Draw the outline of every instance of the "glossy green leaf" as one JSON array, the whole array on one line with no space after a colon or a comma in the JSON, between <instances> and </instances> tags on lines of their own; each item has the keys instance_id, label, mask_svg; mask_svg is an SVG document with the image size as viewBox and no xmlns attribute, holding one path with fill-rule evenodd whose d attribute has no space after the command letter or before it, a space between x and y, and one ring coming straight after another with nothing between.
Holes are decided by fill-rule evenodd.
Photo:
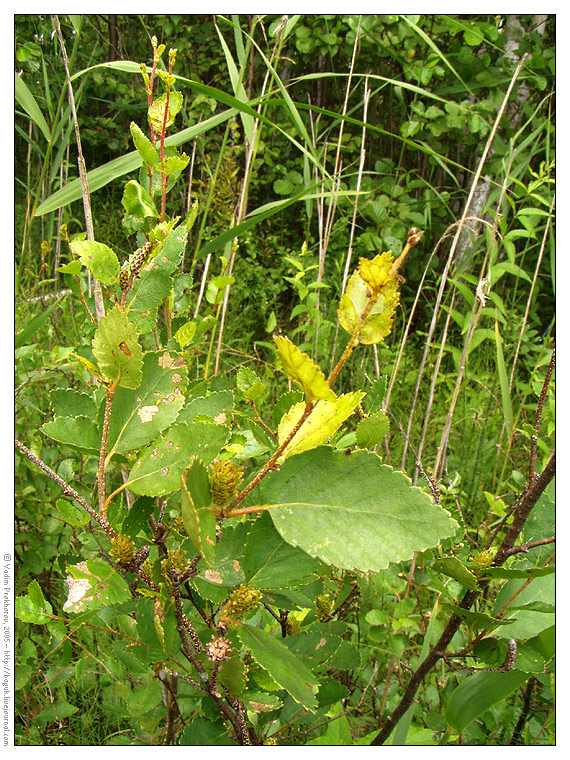
<instances>
[{"instance_id":1,"label":"glossy green leaf","mask_svg":"<svg viewBox=\"0 0 570 760\"><path fill-rule=\"evenodd\" d=\"M70 262L57 268L57 271L63 274L70 274L76 276L81 272L83 265L80 260L74 260Z\"/></svg>"},{"instance_id":2,"label":"glossy green leaf","mask_svg":"<svg viewBox=\"0 0 570 760\"><path fill-rule=\"evenodd\" d=\"M207 465L218 455L228 438L228 429L222 425L214 424L178 422L145 450L132 468L126 485L133 493L150 496L162 496L180 490L180 477L195 456Z\"/></svg>"},{"instance_id":3,"label":"glossy green leaf","mask_svg":"<svg viewBox=\"0 0 570 760\"><path fill-rule=\"evenodd\" d=\"M243 558L242 566L246 582L261 590L278 589L310 583L315 580L320 563L312 557L301 550L286 543L276 530L270 516L263 513L254 523L248 535Z\"/></svg>"},{"instance_id":4,"label":"glossy green leaf","mask_svg":"<svg viewBox=\"0 0 570 760\"><path fill-rule=\"evenodd\" d=\"M148 352L144 356L140 385L135 389L119 387L115 392L108 434L108 451L110 456L115 452L126 452L139 449L157 438L160 433L174 423L185 401L185 392L187 384L187 369L185 360L174 352L166 351Z\"/></svg>"},{"instance_id":5,"label":"glossy green leaf","mask_svg":"<svg viewBox=\"0 0 570 760\"><path fill-rule=\"evenodd\" d=\"M518 670L513 670L508 672L486 672L474 673L459 684L450 696L446 710L446 719L450 727L460 733L474 720L491 707L505 699L529 679L529 674Z\"/></svg>"},{"instance_id":6,"label":"glossy green leaf","mask_svg":"<svg viewBox=\"0 0 570 760\"><path fill-rule=\"evenodd\" d=\"M195 460L181 477L181 513L185 529L195 548L199 552L210 567L214 565L216 542L216 521L211 505L210 485L206 468L200 461Z\"/></svg>"},{"instance_id":7,"label":"glossy green leaf","mask_svg":"<svg viewBox=\"0 0 570 760\"><path fill-rule=\"evenodd\" d=\"M194 398L189 398L186 405L182 410L180 414L179 420L190 423L198 417L207 417L214 421L224 424L229 421L231 412L234 406L234 397L232 391L215 391L206 396L198 396Z\"/></svg>"},{"instance_id":8,"label":"glossy green leaf","mask_svg":"<svg viewBox=\"0 0 570 760\"><path fill-rule=\"evenodd\" d=\"M257 398L265 391L266 385L252 370L247 367L243 366L238 369L236 380L238 388L246 400L253 400Z\"/></svg>"},{"instance_id":9,"label":"glossy green leaf","mask_svg":"<svg viewBox=\"0 0 570 760\"><path fill-rule=\"evenodd\" d=\"M92 273L94 277L104 285L109 285L115 282L118 276L120 268L119 260L113 250L106 245L95 241L83 240L70 241L70 248L80 260L82 264L88 268Z\"/></svg>"},{"instance_id":10,"label":"glossy green leaf","mask_svg":"<svg viewBox=\"0 0 570 760\"><path fill-rule=\"evenodd\" d=\"M517 639L528 639L535 636L552 625L552 617L550 613L529 609L509 610L505 614L506 621L513 617L514 621L508 629L497 631L495 635ZM543 577L537 577L518 594L513 604L520 608L535 602L551 605L555 605L555 576L551 574ZM508 580L500 590L494 605L493 611L495 615L521 588L524 581L520 580Z\"/></svg>"},{"instance_id":11,"label":"glossy green leaf","mask_svg":"<svg viewBox=\"0 0 570 760\"><path fill-rule=\"evenodd\" d=\"M315 711L317 704L315 696L318 689L318 680L299 658L293 655L286 645L270 634L258 628L244 625L238 629L237 634L242 643L250 652L253 658L271 677L279 686L287 691L294 699L308 710Z\"/></svg>"},{"instance_id":12,"label":"glossy green leaf","mask_svg":"<svg viewBox=\"0 0 570 760\"><path fill-rule=\"evenodd\" d=\"M389 433L389 420L387 415L382 410L369 415L358 423L356 430L356 443L359 448L370 448L381 443L386 435Z\"/></svg>"},{"instance_id":13,"label":"glossy green leaf","mask_svg":"<svg viewBox=\"0 0 570 760\"><path fill-rule=\"evenodd\" d=\"M113 381L118 381L118 387L136 389L140 384L142 376L142 349L138 342L138 335L134 326L119 306L114 306L100 321L92 342L93 353L103 374Z\"/></svg>"},{"instance_id":14,"label":"glossy green leaf","mask_svg":"<svg viewBox=\"0 0 570 760\"><path fill-rule=\"evenodd\" d=\"M239 523L233 526L226 521L221 523L221 536L216 548L216 556L215 567L207 570L196 581L202 582L201 592L205 594L209 599L207 587L212 586L223 589L232 588L245 583L245 576L241 564L243 554L249 526L245 523Z\"/></svg>"},{"instance_id":15,"label":"glossy green leaf","mask_svg":"<svg viewBox=\"0 0 570 760\"><path fill-rule=\"evenodd\" d=\"M325 562L340 568L374 572L385 569L389 563L410 559L414 553L437 545L441 540L454 534L458 526L449 513L434 503L431 497L413 485L407 476L382 463L376 454L361 449L348 457L327 447L322 447L288 458L278 472L270 473L254 492L258 504L270 506L270 512L277 529L286 541Z\"/></svg>"},{"instance_id":16,"label":"glossy green leaf","mask_svg":"<svg viewBox=\"0 0 570 760\"><path fill-rule=\"evenodd\" d=\"M159 213L153 200L145 189L136 180L131 180L125 185L121 202L127 213L138 218L159 218Z\"/></svg>"},{"instance_id":17,"label":"glossy green leaf","mask_svg":"<svg viewBox=\"0 0 570 760\"><path fill-rule=\"evenodd\" d=\"M135 122L131 122L130 127L131 135L135 146L143 161L148 164L153 164L159 159L159 154L149 138L145 134Z\"/></svg>"}]
</instances>

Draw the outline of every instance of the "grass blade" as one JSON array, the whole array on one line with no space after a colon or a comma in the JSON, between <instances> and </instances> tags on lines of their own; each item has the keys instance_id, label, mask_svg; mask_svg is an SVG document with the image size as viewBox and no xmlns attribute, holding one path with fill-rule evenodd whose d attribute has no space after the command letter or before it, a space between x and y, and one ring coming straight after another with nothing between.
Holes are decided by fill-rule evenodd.
<instances>
[{"instance_id":1,"label":"grass blade","mask_svg":"<svg viewBox=\"0 0 570 760\"><path fill-rule=\"evenodd\" d=\"M498 319L495 319L495 337L497 356L497 368L499 377L499 381L501 393L502 409L503 414L510 431L513 431L513 413L509 387L509 381L505 364L502 346L502 338L500 335Z\"/></svg>"}]
</instances>

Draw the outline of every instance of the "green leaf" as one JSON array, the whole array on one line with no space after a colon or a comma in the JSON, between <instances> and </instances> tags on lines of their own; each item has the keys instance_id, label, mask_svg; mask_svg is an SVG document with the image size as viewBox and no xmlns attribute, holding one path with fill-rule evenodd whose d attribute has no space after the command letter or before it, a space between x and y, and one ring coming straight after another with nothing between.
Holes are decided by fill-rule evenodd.
<instances>
[{"instance_id":1,"label":"green leaf","mask_svg":"<svg viewBox=\"0 0 570 760\"><path fill-rule=\"evenodd\" d=\"M100 320L92 342L93 353L103 374L112 380L118 382L119 387L135 389L140 385L142 374L142 349L138 342L138 335L134 326L128 319L127 315L117 305Z\"/></svg>"},{"instance_id":2,"label":"green leaf","mask_svg":"<svg viewBox=\"0 0 570 760\"><path fill-rule=\"evenodd\" d=\"M185 529L194 546L210 567L214 566L216 542L216 521L211 505L210 487L207 470L201 461L195 460L181 477L181 513Z\"/></svg>"},{"instance_id":3,"label":"green leaf","mask_svg":"<svg viewBox=\"0 0 570 760\"><path fill-rule=\"evenodd\" d=\"M28 623L43 624L52 620L52 606L46 601L38 582L34 580L28 585L28 595L15 598L15 617L24 622Z\"/></svg>"},{"instance_id":4,"label":"green leaf","mask_svg":"<svg viewBox=\"0 0 570 760\"><path fill-rule=\"evenodd\" d=\"M162 496L180 490L180 477L194 457L200 459L204 464L208 464L216 457L228 439L228 429L222 425L197 422L189 424L178 422L145 450L132 468L126 485L133 493L150 496Z\"/></svg>"},{"instance_id":5,"label":"green leaf","mask_svg":"<svg viewBox=\"0 0 570 760\"><path fill-rule=\"evenodd\" d=\"M384 438L389 432L389 420L386 414L382 410L369 415L367 418L360 421L356 430L356 443L359 448L370 448L381 443Z\"/></svg>"},{"instance_id":6,"label":"green leaf","mask_svg":"<svg viewBox=\"0 0 570 760\"><path fill-rule=\"evenodd\" d=\"M252 400L260 396L265 391L266 385L252 370L247 367L243 366L238 369L236 380L238 388L246 400Z\"/></svg>"},{"instance_id":7,"label":"green leaf","mask_svg":"<svg viewBox=\"0 0 570 760\"><path fill-rule=\"evenodd\" d=\"M21 77L15 72L15 82L14 95L17 102L26 112L30 117L34 123L38 126L48 143L52 140L50 130L44 115L32 93Z\"/></svg>"},{"instance_id":8,"label":"green leaf","mask_svg":"<svg viewBox=\"0 0 570 760\"><path fill-rule=\"evenodd\" d=\"M345 420L350 416L360 403L365 394L359 390L335 398L331 401L321 399L317 401L312 411L283 452L284 457L298 454L315 448L327 442L337 431ZM293 406L282 418L278 427L278 439L280 444L284 442L298 423L305 410L306 403L302 402Z\"/></svg>"},{"instance_id":9,"label":"green leaf","mask_svg":"<svg viewBox=\"0 0 570 760\"><path fill-rule=\"evenodd\" d=\"M185 401L185 392L187 384L187 369L185 360L174 352L166 351L147 352L144 357L140 384L136 389L126 388L117 388L114 396L108 434L108 451L110 457L115 452L126 452L139 449L152 441L175 421Z\"/></svg>"},{"instance_id":10,"label":"green leaf","mask_svg":"<svg viewBox=\"0 0 570 760\"><path fill-rule=\"evenodd\" d=\"M443 603L442 607L458 615L461 619L465 620L468 625L478 629L488 628L489 627L494 628L498 626L511 626L514 621L504 618L496 618L484 613L464 609L460 606L449 603ZM508 633L504 634L510 638L512 637L511 630L513 629L509 627Z\"/></svg>"},{"instance_id":11,"label":"green leaf","mask_svg":"<svg viewBox=\"0 0 570 760\"><path fill-rule=\"evenodd\" d=\"M456 687L449 699L446 710L446 719L449 725L456 731L460 733L474 720L488 709L505 699L529 679L528 673L517 670L502 673L485 671L471 675Z\"/></svg>"},{"instance_id":12,"label":"green leaf","mask_svg":"<svg viewBox=\"0 0 570 760\"><path fill-rule=\"evenodd\" d=\"M308 710L313 711L318 707L315 695L318 689L318 681L311 671L305 666L301 660L292 654L285 644L263 630L244 625L238 629L237 634L243 645L250 651L253 658L273 679L279 686L287 691L294 699Z\"/></svg>"},{"instance_id":13,"label":"green leaf","mask_svg":"<svg viewBox=\"0 0 570 760\"><path fill-rule=\"evenodd\" d=\"M234 406L234 397L232 391L215 391L206 396L198 396L195 398L190 398L180 414L179 421L183 421L189 423L198 417L208 417L214 421L224 424L229 419L229 414Z\"/></svg>"},{"instance_id":14,"label":"green leaf","mask_svg":"<svg viewBox=\"0 0 570 760\"><path fill-rule=\"evenodd\" d=\"M241 566L241 562L248 531L247 523L239 523L234 526L227 523L221 523L222 535L216 547L216 557L215 568L204 572L203 581L203 586L212 585L221 588L231 588L245 583L245 576ZM197 578L196 581L202 581L202 578Z\"/></svg>"},{"instance_id":15,"label":"green leaf","mask_svg":"<svg viewBox=\"0 0 570 760\"><path fill-rule=\"evenodd\" d=\"M61 700L57 700L43 709L35 716L35 720L39 725L44 726L48 723L59 721L72 715L78 712L79 708Z\"/></svg>"},{"instance_id":16,"label":"green leaf","mask_svg":"<svg viewBox=\"0 0 570 760\"><path fill-rule=\"evenodd\" d=\"M441 540L454 534L458 527L447 511L434 504L432 498L412 484L407 476L382 463L376 454L361 449L348 457L327 447L321 447L287 459L278 472L270 473L253 494L260 505L270 505L270 512L276 528L286 541L325 562L340 568L374 572L385 569L389 563L410 559L414 553L437 545Z\"/></svg>"},{"instance_id":17,"label":"green leaf","mask_svg":"<svg viewBox=\"0 0 570 760\"><path fill-rule=\"evenodd\" d=\"M513 428L513 413L508 376L502 348L502 340L499 329L499 323L495 319L495 334L497 361L497 368L501 393L502 407L503 415L511 432Z\"/></svg>"},{"instance_id":18,"label":"green leaf","mask_svg":"<svg viewBox=\"0 0 570 760\"><path fill-rule=\"evenodd\" d=\"M153 164L158 160L159 156L158 152L153 146L151 141L138 126L135 122L131 122L130 127L131 134L136 149L145 163L149 164Z\"/></svg>"},{"instance_id":19,"label":"green leaf","mask_svg":"<svg viewBox=\"0 0 570 760\"><path fill-rule=\"evenodd\" d=\"M16 337L14 343L15 349L27 344L30 340L35 344L39 338L38 334L50 315L56 308L64 297L59 298L47 308L42 310L39 314L27 323L25 327L22 328Z\"/></svg>"},{"instance_id":20,"label":"green leaf","mask_svg":"<svg viewBox=\"0 0 570 760\"><path fill-rule=\"evenodd\" d=\"M445 557L434 562L432 566L433 570L455 579L459 582L466 588L475 591L478 587L477 577L455 557Z\"/></svg>"},{"instance_id":21,"label":"green leaf","mask_svg":"<svg viewBox=\"0 0 570 760\"><path fill-rule=\"evenodd\" d=\"M90 518L89 514L83 509L64 499L56 499L56 509L63 520L69 524L75 527L86 525L89 522Z\"/></svg>"},{"instance_id":22,"label":"green leaf","mask_svg":"<svg viewBox=\"0 0 570 760\"><path fill-rule=\"evenodd\" d=\"M82 264L90 270L95 278L104 285L109 285L115 282L118 276L120 268L119 260L113 250L106 245L95 241L83 240L70 241L70 248L80 260Z\"/></svg>"},{"instance_id":23,"label":"green leaf","mask_svg":"<svg viewBox=\"0 0 570 760\"><path fill-rule=\"evenodd\" d=\"M40 428L43 433L53 440L83 453L87 453L93 455L98 455L101 444L101 434L97 424L94 420L81 416L75 417L57 417L53 420L46 423Z\"/></svg>"},{"instance_id":24,"label":"green leaf","mask_svg":"<svg viewBox=\"0 0 570 760\"><path fill-rule=\"evenodd\" d=\"M121 202L127 213L138 218L159 218L159 213L153 200L147 191L135 180L131 180L125 185Z\"/></svg>"},{"instance_id":25,"label":"green leaf","mask_svg":"<svg viewBox=\"0 0 570 760\"><path fill-rule=\"evenodd\" d=\"M501 276L502 277L506 272L520 278L524 279L531 283L532 281L526 271L517 265L510 262L503 262L496 263L491 269L491 282L495 285Z\"/></svg>"},{"instance_id":26,"label":"green leaf","mask_svg":"<svg viewBox=\"0 0 570 760\"><path fill-rule=\"evenodd\" d=\"M542 577L537 577L520 592L522 580L508 580L500 590L495 601L493 611L495 615L512 598L515 593L519 592L514 603L518 608L536 602L551 605L555 605L555 575L549 575ZM552 625L552 615L546 612L536 611L529 609L520 609L516 611L509 609L505 614L505 619L510 620L511 616L515 618L514 623L507 629L497 631L495 635L505 637L518 639L528 639L535 636Z\"/></svg>"},{"instance_id":27,"label":"green leaf","mask_svg":"<svg viewBox=\"0 0 570 760\"><path fill-rule=\"evenodd\" d=\"M83 266L82 262L79 260L74 260L66 264L57 268L57 271L64 274L78 275L81 271Z\"/></svg>"},{"instance_id":28,"label":"green leaf","mask_svg":"<svg viewBox=\"0 0 570 760\"><path fill-rule=\"evenodd\" d=\"M157 706L162 705L162 688L159 679L151 679L148 683L135 686L129 695L126 706L130 714L134 716L140 716L152 710L156 710Z\"/></svg>"},{"instance_id":29,"label":"green leaf","mask_svg":"<svg viewBox=\"0 0 570 760\"><path fill-rule=\"evenodd\" d=\"M315 580L320 563L301 550L286 543L276 530L270 516L263 513L254 523L248 535L242 565L246 582L261 590L278 589L293 586L297 586L310 583Z\"/></svg>"},{"instance_id":30,"label":"green leaf","mask_svg":"<svg viewBox=\"0 0 570 760\"><path fill-rule=\"evenodd\" d=\"M222 720L213 721L203 717L198 716L193 718L183 731L177 743L181 746L237 746L236 742L229 737L227 728Z\"/></svg>"}]
</instances>

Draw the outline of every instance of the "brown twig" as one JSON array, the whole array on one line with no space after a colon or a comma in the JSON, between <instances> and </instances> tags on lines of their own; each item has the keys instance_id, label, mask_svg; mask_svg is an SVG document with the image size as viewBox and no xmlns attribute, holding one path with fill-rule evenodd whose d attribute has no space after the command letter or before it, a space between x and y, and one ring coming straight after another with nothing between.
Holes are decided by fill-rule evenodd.
<instances>
[{"instance_id":1,"label":"brown twig","mask_svg":"<svg viewBox=\"0 0 570 760\"><path fill-rule=\"evenodd\" d=\"M117 535L104 516L100 515L68 484L47 465L34 454L25 446L16 439L15 444L18 449L31 461L41 469L53 480L61 487L63 492L75 500L89 513L91 517L97 521L110 538L115 538Z\"/></svg>"}]
</instances>

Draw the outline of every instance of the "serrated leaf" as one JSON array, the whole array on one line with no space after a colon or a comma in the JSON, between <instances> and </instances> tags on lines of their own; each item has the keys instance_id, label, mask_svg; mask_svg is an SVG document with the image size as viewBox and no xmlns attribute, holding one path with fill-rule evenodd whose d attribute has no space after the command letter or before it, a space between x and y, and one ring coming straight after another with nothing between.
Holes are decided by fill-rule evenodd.
<instances>
[{"instance_id":1,"label":"serrated leaf","mask_svg":"<svg viewBox=\"0 0 570 760\"><path fill-rule=\"evenodd\" d=\"M181 348L183 348L193 341L193 339L196 332L196 323L192 321L187 322L178 329L174 335L174 337L178 342Z\"/></svg>"},{"instance_id":2,"label":"serrated leaf","mask_svg":"<svg viewBox=\"0 0 570 760\"><path fill-rule=\"evenodd\" d=\"M265 390L266 386L255 373L251 369L242 366L238 370L236 379L238 388L246 400L253 400L261 395Z\"/></svg>"},{"instance_id":3,"label":"serrated leaf","mask_svg":"<svg viewBox=\"0 0 570 760\"><path fill-rule=\"evenodd\" d=\"M286 337L274 336L278 356L285 372L291 380L297 383L302 387L308 401L319 399L333 401L336 397L326 380L324 374L308 355L303 352Z\"/></svg>"},{"instance_id":4,"label":"serrated leaf","mask_svg":"<svg viewBox=\"0 0 570 760\"><path fill-rule=\"evenodd\" d=\"M95 278L105 285L109 285L115 282L118 276L120 268L119 260L113 250L106 245L95 241L77 240L69 242L70 248L79 258L82 264L90 270Z\"/></svg>"},{"instance_id":5,"label":"serrated leaf","mask_svg":"<svg viewBox=\"0 0 570 760\"><path fill-rule=\"evenodd\" d=\"M273 421L276 427L278 426L284 414L290 410L293 405L302 401L303 399L303 395L301 391L290 391L281 395L277 401L273 410Z\"/></svg>"},{"instance_id":6,"label":"serrated leaf","mask_svg":"<svg viewBox=\"0 0 570 760\"><path fill-rule=\"evenodd\" d=\"M320 563L301 550L286 543L276 530L269 515L264 514L256 519L248 535L242 565L246 582L261 590L280 589L293 586L294 587L310 583L315 580Z\"/></svg>"},{"instance_id":7,"label":"serrated leaf","mask_svg":"<svg viewBox=\"0 0 570 760\"><path fill-rule=\"evenodd\" d=\"M392 279L384 286L379 294L373 296L371 291L357 270L349 278L344 294L339 301L338 320L341 326L351 335L354 331L371 299L375 298L375 302L364 322L358 337L360 342L364 344L373 344L382 341L390 332L393 320L393 315L398 302L398 284L396 279Z\"/></svg>"},{"instance_id":8,"label":"serrated leaf","mask_svg":"<svg viewBox=\"0 0 570 760\"><path fill-rule=\"evenodd\" d=\"M384 412L380 411L369 415L368 417L360 421L356 429L356 443L359 448L370 448L381 443L384 438L389 432L389 420L387 416Z\"/></svg>"},{"instance_id":9,"label":"serrated leaf","mask_svg":"<svg viewBox=\"0 0 570 760\"><path fill-rule=\"evenodd\" d=\"M98 427L95 421L82 416L76 417L57 417L53 420L46 423L41 427L41 431L50 438L62 444L81 452L96 455L99 453L101 444L101 435Z\"/></svg>"},{"instance_id":10,"label":"serrated leaf","mask_svg":"<svg viewBox=\"0 0 570 760\"><path fill-rule=\"evenodd\" d=\"M174 352L166 351L150 352L145 353L141 374L141 381L136 389L126 388L118 388L115 392L108 434L108 451L110 456L115 452L124 452L139 449L154 440L164 430L174 423L185 401L184 395L187 384L187 369L185 360Z\"/></svg>"},{"instance_id":11,"label":"serrated leaf","mask_svg":"<svg viewBox=\"0 0 570 760\"><path fill-rule=\"evenodd\" d=\"M166 93L153 101L148 110L148 117L149 123L156 132L161 133L165 120L167 97ZM176 91L170 91L168 99L168 113L166 117L166 128L172 125L177 114L182 106L183 100L182 94Z\"/></svg>"},{"instance_id":12,"label":"serrated leaf","mask_svg":"<svg viewBox=\"0 0 570 760\"><path fill-rule=\"evenodd\" d=\"M55 417L80 416L91 417L95 417L97 413L97 404L93 397L90 395L76 391L70 388L59 388L49 393L50 405Z\"/></svg>"},{"instance_id":13,"label":"serrated leaf","mask_svg":"<svg viewBox=\"0 0 570 760\"><path fill-rule=\"evenodd\" d=\"M135 180L131 180L125 185L121 202L127 213L138 218L159 218L159 213L153 200L147 191Z\"/></svg>"},{"instance_id":14,"label":"serrated leaf","mask_svg":"<svg viewBox=\"0 0 570 760\"><path fill-rule=\"evenodd\" d=\"M181 477L181 513L185 529L195 548L199 552L210 567L214 566L216 542L216 521L211 505L210 486L206 467L196 459Z\"/></svg>"},{"instance_id":15,"label":"serrated leaf","mask_svg":"<svg viewBox=\"0 0 570 760\"><path fill-rule=\"evenodd\" d=\"M357 391L337 397L332 401L321 400L317 401L311 413L283 452L283 456L286 457L313 449L327 442L353 412L364 397L364 392ZM297 424L305 410L305 404L302 402L292 407L282 418L278 428L278 439L280 445L285 440Z\"/></svg>"},{"instance_id":16,"label":"serrated leaf","mask_svg":"<svg viewBox=\"0 0 570 760\"><path fill-rule=\"evenodd\" d=\"M149 139L135 122L131 122L130 129L134 145L144 162L149 164L153 164L158 160L159 156L158 152L154 147Z\"/></svg>"},{"instance_id":17,"label":"serrated leaf","mask_svg":"<svg viewBox=\"0 0 570 760\"><path fill-rule=\"evenodd\" d=\"M16 597L15 602L15 617L23 622L39 624L43 624L52 620L52 606L46 601L38 582L35 580L28 585L28 594L24 596Z\"/></svg>"},{"instance_id":18,"label":"serrated leaf","mask_svg":"<svg viewBox=\"0 0 570 760\"><path fill-rule=\"evenodd\" d=\"M203 576L204 581L217 587L226 589L235 587L245 583L245 577L241 563L249 526L245 523L239 523L234 526L222 523L222 532L221 537L216 547L216 557L215 568L204 571Z\"/></svg>"},{"instance_id":19,"label":"serrated leaf","mask_svg":"<svg viewBox=\"0 0 570 760\"><path fill-rule=\"evenodd\" d=\"M375 453L359 450L348 457L325 446L288 458L278 472L270 473L253 493L259 505L268 505L276 528L286 541L325 562L340 568L374 572L385 569L389 563L410 559L414 553L437 545L441 540L454 534L458 527L447 511L436 505L428 494L413 486L407 476L382 463Z\"/></svg>"},{"instance_id":20,"label":"serrated leaf","mask_svg":"<svg viewBox=\"0 0 570 760\"><path fill-rule=\"evenodd\" d=\"M261 667L265 669L280 687L284 689L300 704L310 711L314 711L317 706L315 695L318 689L318 680L299 658L295 657L283 643L265 631L244 624L238 629L237 634L243 644L250 652L253 658Z\"/></svg>"},{"instance_id":21,"label":"serrated leaf","mask_svg":"<svg viewBox=\"0 0 570 760\"><path fill-rule=\"evenodd\" d=\"M107 380L98 368L87 358L75 353L71 353L70 356L75 358L89 373L93 377L95 377L103 383L107 382Z\"/></svg>"},{"instance_id":22,"label":"serrated leaf","mask_svg":"<svg viewBox=\"0 0 570 760\"><path fill-rule=\"evenodd\" d=\"M228 429L222 425L194 422L189 424L178 422L146 449L132 468L126 485L133 493L150 496L162 496L179 490L181 475L194 457L200 459L204 464L208 464L216 457L228 439Z\"/></svg>"},{"instance_id":23,"label":"serrated leaf","mask_svg":"<svg viewBox=\"0 0 570 760\"><path fill-rule=\"evenodd\" d=\"M89 514L81 508L75 506L75 504L64 499L56 499L56 507L57 511L63 520L74 527L86 525L89 522L90 518Z\"/></svg>"},{"instance_id":24,"label":"serrated leaf","mask_svg":"<svg viewBox=\"0 0 570 760\"><path fill-rule=\"evenodd\" d=\"M118 381L118 387L135 389L139 386L142 376L142 349L138 342L138 334L135 327L128 319L127 315L118 306L114 306L100 321L92 342L93 353L103 374L113 381Z\"/></svg>"}]
</instances>

